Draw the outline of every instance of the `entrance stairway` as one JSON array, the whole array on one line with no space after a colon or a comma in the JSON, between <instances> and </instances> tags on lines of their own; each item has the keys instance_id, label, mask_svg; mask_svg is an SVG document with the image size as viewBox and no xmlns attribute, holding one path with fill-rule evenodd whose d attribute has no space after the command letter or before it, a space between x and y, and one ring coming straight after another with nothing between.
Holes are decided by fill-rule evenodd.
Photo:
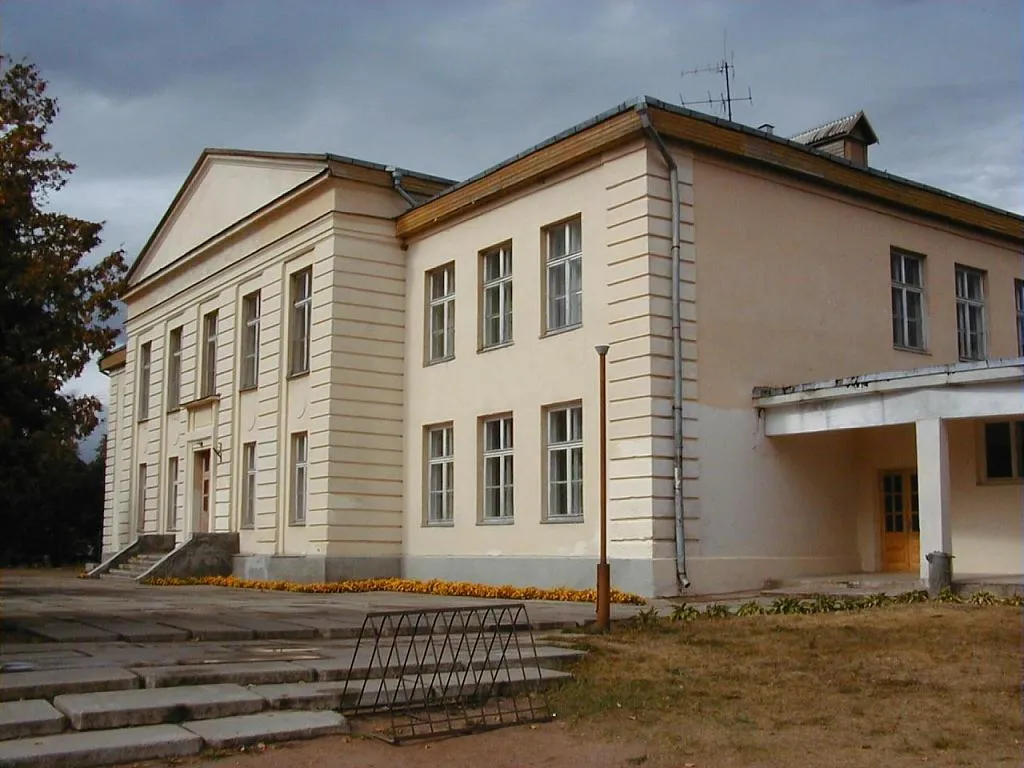
<instances>
[{"instance_id":1,"label":"entrance stairway","mask_svg":"<svg viewBox=\"0 0 1024 768\"><path fill-rule=\"evenodd\" d=\"M112 567L106 572L100 575L101 579L137 580L164 557L168 553L139 553L128 558Z\"/></svg>"}]
</instances>

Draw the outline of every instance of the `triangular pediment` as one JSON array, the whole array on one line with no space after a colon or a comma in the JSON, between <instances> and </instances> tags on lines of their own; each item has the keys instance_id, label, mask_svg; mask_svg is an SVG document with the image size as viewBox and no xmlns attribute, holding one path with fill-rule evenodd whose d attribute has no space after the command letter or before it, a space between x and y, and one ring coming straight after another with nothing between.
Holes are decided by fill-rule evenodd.
<instances>
[{"instance_id":1,"label":"triangular pediment","mask_svg":"<svg viewBox=\"0 0 1024 768\"><path fill-rule=\"evenodd\" d=\"M133 286L166 268L201 244L315 176L327 166L325 156L254 153L225 150L206 150L199 159L150 239L143 248L129 273L129 285Z\"/></svg>"}]
</instances>

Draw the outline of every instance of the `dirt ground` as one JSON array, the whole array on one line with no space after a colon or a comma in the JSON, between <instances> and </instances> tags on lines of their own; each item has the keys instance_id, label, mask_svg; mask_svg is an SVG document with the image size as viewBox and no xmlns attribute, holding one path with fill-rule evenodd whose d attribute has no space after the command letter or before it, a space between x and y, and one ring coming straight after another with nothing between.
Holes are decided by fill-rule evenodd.
<instances>
[{"instance_id":1,"label":"dirt ground","mask_svg":"<svg viewBox=\"0 0 1024 768\"><path fill-rule=\"evenodd\" d=\"M572 641L592 651L576 671L576 679L551 695L556 722L397 747L366 738L333 738L186 761L190 768L272 768L352 766L484 766L491 768L554 766L705 768L796 767L874 768L878 766L1021 766L1024 762L1021 686L1022 610L1013 607L922 604L851 613L712 619L617 628L610 636L576 636Z\"/></svg>"}]
</instances>

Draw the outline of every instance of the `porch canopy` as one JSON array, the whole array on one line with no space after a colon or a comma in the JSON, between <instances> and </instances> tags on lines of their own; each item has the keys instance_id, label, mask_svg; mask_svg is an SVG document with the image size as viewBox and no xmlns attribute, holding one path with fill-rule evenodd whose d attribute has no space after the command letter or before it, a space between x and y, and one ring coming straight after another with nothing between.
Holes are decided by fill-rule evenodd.
<instances>
[{"instance_id":1,"label":"porch canopy","mask_svg":"<svg viewBox=\"0 0 1024 768\"><path fill-rule=\"evenodd\" d=\"M946 421L954 419L1011 419L1024 417L1024 358L1020 357L878 373L781 387L755 387L752 402L762 415L765 433L769 437L840 430L915 424L920 524L921 578L929 575L925 555L936 550L952 554L952 534L950 524L950 476Z\"/></svg>"}]
</instances>

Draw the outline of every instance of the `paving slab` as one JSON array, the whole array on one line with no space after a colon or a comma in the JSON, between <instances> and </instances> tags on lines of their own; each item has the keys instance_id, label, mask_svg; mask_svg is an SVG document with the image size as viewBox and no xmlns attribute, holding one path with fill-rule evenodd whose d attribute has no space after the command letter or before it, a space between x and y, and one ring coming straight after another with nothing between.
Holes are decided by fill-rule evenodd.
<instances>
[{"instance_id":1,"label":"paving slab","mask_svg":"<svg viewBox=\"0 0 1024 768\"><path fill-rule=\"evenodd\" d=\"M83 694L60 695L54 698L53 705L66 715L72 727L78 730L89 730L170 723L256 713L262 711L267 704L264 698L236 684L213 684L207 685Z\"/></svg>"},{"instance_id":2,"label":"paving slab","mask_svg":"<svg viewBox=\"0 0 1024 768\"><path fill-rule=\"evenodd\" d=\"M272 616L256 614L244 615L235 613L224 617L223 621L227 624L236 626L253 631L256 638L293 639L309 639L317 636L317 630L313 627L281 620Z\"/></svg>"},{"instance_id":3,"label":"paving slab","mask_svg":"<svg viewBox=\"0 0 1024 768\"><path fill-rule=\"evenodd\" d=\"M111 617L90 617L83 622L101 630L109 632L129 642L171 642L189 640L190 632L183 629L165 625L152 621L142 621Z\"/></svg>"},{"instance_id":4,"label":"paving slab","mask_svg":"<svg viewBox=\"0 0 1024 768\"><path fill-rule=\"evenodd\" d=\"M201 737L207 746L215 748L229 748L257 742L270 742L294 740L348 732L348 724L340 713L326 711L273 711L250 715L184 723L183 727Z\"/></svg>"},{"instance_id":5,"label":"paving slab","mask_svg":"<svg viewBox=\"0 0 1024 768\"><path fill-rule=\"evenodd\" d=\"M106 640L118 640L118 634L76 621L55 619L48 620L19 623L20 628L31 633L55 642L84 642Z\"/></svg>"},{"instance_id":6,"label":"paving slab","mask_svg":"<svg viewBox=\"0 0 1024 768\"><path fill-rule=\"evenodd\" d=\"M162 688L174 686L222 683L234 683L243 685L258 684L304 682L311 682L314 678L314 670L289 662L274 662L235 663L222 663L135 668L131 670L138 675L146 688Z\"/></svg>"},{"instance_id":7,"label":"paving slab","mask_svg":"<svg viewBox=\"0 0 1024 768\"><path fill-rule=\"evenodd\" d=\"M44 700L36 699L0 703L0 740L22 738L59 733L64 729L65 721L64 715Z\"/></svg>"},{"instance_id":8,"label":"paving slab","mask_svg":"<svg viewBox=\"0 0 1024 768\"><path fill-rule=\"evenodd\" d=\"M160 614L159 621L163 625L187 631L193 639L208 641L233 641L254 639L256 632L248 628L224 623L216 619L204 616L176 615Z\"/></svg>"},{"instance_id":9,"label":"paving slab","mask_svg":"<svg viewBox=\"0 0 1024 768\"><path fill-rule=\"evenodd\" d=\"M249 690L265 699L271 709L296 709L307 710L340 709L357 705L362 696L370 705L380 690L390 691L402 685L401 679L373 679L369 680L353 679L352 681L322 682L251 686ZM411 684L412 678L405 680L405 685Z\"/></svg>"},{"instance_id":10,"label":"paving slab","mask_svg":"<svg viewBox=\"0 0 1024 768\"><path fill-rule=\"evenodd\" d=\"M21 699L51 699L58 694L71 693L84 693L117 690L126 690L140 687L141 682L139 678L127 670L115 667L103 667L99 668L80 668L8 673L0 676L0 701L11 701Z\"/></svg>"},{"instance_id":11,"label":"paving slab","mask_svg":"<svg viewBox=\"0 0 1024 768\"><path fill-rule=\"evenodd\" d=\"M288 617L289 622L313 628L319 637L326 639L353 639L358 637L366 614L356 611L350 611L328 610L320 614L298 614Z\"/></svg>"},{"instance_id":12,"label":"paving slab","mask_svg":"<svg viewBox=\"0 0 1024 768\"><path fill-rule=\"evenodd\" d=\"M88 732L75 732L0 742L0 764L6 768L79 768L193 755L198 754L202 747L202 738L176 725L159 725L135 728Z\"/></svg>"}]
</instances>

